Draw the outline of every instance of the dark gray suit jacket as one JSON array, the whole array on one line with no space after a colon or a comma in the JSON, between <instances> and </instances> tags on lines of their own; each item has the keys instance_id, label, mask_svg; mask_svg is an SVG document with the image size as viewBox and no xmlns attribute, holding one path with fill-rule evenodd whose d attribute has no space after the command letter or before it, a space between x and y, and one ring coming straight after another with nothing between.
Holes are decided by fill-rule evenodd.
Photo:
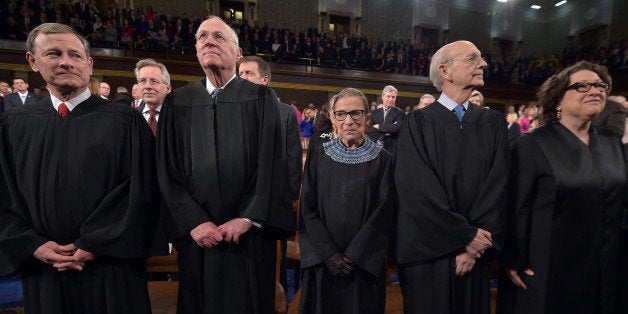
<instances>
[{"instance_id":1,"label":"dark gray suit jacket","mask_svg":"<svg viewBox=\"0 0 628 314\"><path fill-rule=\"evenodd\" d=\"M16 92L17 93L12 93L4 97L4 110L5 112L10 110L11 109L19 106L31 104L36 102L40 100L42 96L39 96L29 91L25 101L23 105L20 95Z\"/></svg>"},{"instance_id":2,"label":"dark gray suit jacket","mask_svg":"<svg viewBox=\"0 0 628 314\"><path fill-rule=\"evenodd\" d=\"M369 137L374 141L383 141L384 148L392 154L394 155L397 144L397 138L402 127L405 116L404 111L396 107L391 107L389 112L386 116L386 118L384 122L384 108L378 108L372 112L372 117L368 132ZM379 124L379 129L374 128L371 126Z\"/></svg>"}]
</instances>

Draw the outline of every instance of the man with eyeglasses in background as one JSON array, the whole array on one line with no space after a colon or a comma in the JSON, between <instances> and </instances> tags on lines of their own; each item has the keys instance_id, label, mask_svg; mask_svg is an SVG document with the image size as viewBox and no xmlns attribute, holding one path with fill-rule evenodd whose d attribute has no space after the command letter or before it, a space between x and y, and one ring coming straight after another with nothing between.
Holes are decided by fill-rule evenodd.
<instances>
[{"instance_id":1,"label":"man with eyeglasses in background","mask_svg":"<svg viewBox=\"0 0 628 314\"><path fill-rule=\"evenodd\" d=\"M159 118L165 98L171 92L170 75L165 65L149 58L138 61L134 70L137 81L138 92L143 100L141 105L138 109L142 114L152 131L156 137ZM176 233L173 223L172 217L162 197L160 199L159 210L159 219L157 225L157 229L150 253L153 256L165 256L171 254L170 244Z\"/></svg>"},{"instance_id":2,"label":"man with eyeglasses in background","mask_svg":"<svg viewBox=\"0 0 628 314\"><path fill-rule=\"evenodd\" d=\"M255 84L236 76L236 64L242 54L235 31L218 17L212 15L200 25L195 36L197 57L207 77L176 90L167 97L160 115L157 156L160 187L181 235L174 243L179 253L180 277L178 313L274 313L275 280L274 276L276 240L294 234L296 222L291 206L287 159L281 118L275 93L267 86Z\"/></svg>"},{"instance_id":3,"label":"man with eyeglasses in background","mask_svg":"<svg viewBox=\"0 0 628 314\"><path fill-rule=\"evenodd\" d=\"M468 100L474 89L484 85L483 71L487 64L474 44L467 41L457 41L441 48L435 53L430 66L430 78L437 89L443 91L437 101L422 109L414 111L407 116L399 140L395 178L399 203L396 254L405 313L453 313L486 314L490 312L489 265L501 249L506 189L509 170L509 161L506 125L500 112L480 108Z\"/></svg>"}]
</instances>

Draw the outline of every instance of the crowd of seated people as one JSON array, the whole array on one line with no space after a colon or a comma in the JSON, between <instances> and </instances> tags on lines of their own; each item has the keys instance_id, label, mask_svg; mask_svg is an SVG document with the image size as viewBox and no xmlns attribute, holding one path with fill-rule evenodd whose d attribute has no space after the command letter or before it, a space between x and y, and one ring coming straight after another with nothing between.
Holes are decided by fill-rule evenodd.
<instances>
[{"instance_id":1,"label":"crowd of seated people","mask_svg":"<svg viewBox=\"0 0 628 314\"><path fill-rule=\"evenodd\" d=\"M81 0L73 5L46 0L41 0L35 4L30 1L19 1L11 0L0 4L1 20L9 26L0 30L0 38L6 39L25 40L30 30L40 24L48 22L57 22L69 25L89 40L90 44L96 47L130 47L140 49L149 49L162 50L167 47L174 49L188 47L194 43L194 33L204 18L209 15L207 11L203 12L203 17L188 18L186 13L179 15L174 10L169 13L157 12L149 5L144 8L120 8L113 1L107 9L102 11L95 5L93 0L89 1Z\"/></svg>"},{"instance_id":2,"label":"crowd of seated people","mask_svg":"<svg viewBox=\"0 0 628 314\"><path fill-rule=\"evenodd\" d=\"M11 0L3 3L2 18L6 26L0 30L0 38L24 40L31 29L44 22L60 22L70 25L83 35L96 47L124 47L162 51L170 49L182 52L191 51L194 43L194 35L199 25L210 13L206 10L199 16L188 17L186 13L179 15L174 9L169 13L155 11L150 5L134 9L125 7L120 8L113 2L102 12L94 5L94 1L81 0L73 5L46 0L36 2ZM345 33L335 36L329 35L326 31L311 27L298 32L284 24L278 28L234 19L231 24L238 34L240 45L244 55L254 54L268 57L274 61L289 62L301 62L323 66L329 66L421 76L427 76L432 55L440 47L436 45L414 45L410 39L400 40L393 39L387 40ZM488 63L485 73L485 80L489 82L538 86L550 76L577 61L584 60L606 65L612 74L628 68L628 54L624 39L612 40L608 45L580 47L571 39L563 51L549 56L540 57L522 55L518 49L502 49L496 41L489 50L482 53Z\"/></svg>"}]
</instances>

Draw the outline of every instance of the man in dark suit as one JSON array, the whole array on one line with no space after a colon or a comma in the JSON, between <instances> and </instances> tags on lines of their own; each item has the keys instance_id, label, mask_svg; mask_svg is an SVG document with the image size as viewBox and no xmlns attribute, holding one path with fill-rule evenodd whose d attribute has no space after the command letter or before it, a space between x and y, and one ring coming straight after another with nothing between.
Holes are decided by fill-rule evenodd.
<instances>
[{"instance_id":1,"label":"man in dark suit","mask_svg":"<svg viewBox=\"0 0 628 314\"><path fill-rule=\"evenodd\" d=\"M592 120L592 124L605 128L611 131L620 137L624 135L625 128L626 114L626 110L623 105L615 101L607 99L606 104L603 110Z\"/></svg>"},{"instance_id":2,"label":"man in dark suit","mask_svg":"<svg viewBox=\"0 0 628 314\"><path fill-rule=\"evenodd\" d=\"M13 88L15 92L11 94L5 96L4 103L4 111L8 111L16 107L20 106L34 103L40 100L41 96L37 95L32 92L28 91L29 84L23 79L21 78L13 78Z\"/></svg>"},{"instance_id":3,"label":"man in dark suit","mask_svg":"<svg viewBox=\"0 0 628 314\"><path fill-rule=\"evenodd\" d=\"M383 104L382 108L375 109L372 113L372 121L368 133L372 140L382 144L386 150L393 154L395 154L399 132L401 129L405 115L403 111L395 106L398 91L395 87L388 85L383 89L381 99L382 97Z\"/></svg>"},{"instance_id":4,"label":"man in dark suit","mask_svg":"<svg viewBox=\"0 0 628 314\"><path fill-rule=\"evenodd\" d=\"M296 109L290 105L279 102L278 104L281 118L285 131L286 156L288 159L291 198L293 202L293 210L296 210L296 204L300 194L300 189L302 173L302 163L303 159L299 133L299 127L297 120ZM269 86L271 78L271 71L267 62L256 56L246 56L240 60L238 72L240 77L257 84ZM280 282L285 289L287 282L285 271L286 265L286 241L283 240L281 250L281 265Z\"/></svg>"},{"instance_id":5,"label":"man in dark suit","mask_svg":"<svg viewBox=\"0 0 628 314\"><path fill-rule=\"evenodd\" d=\"M157 133L157 126L165 97L172 91L170 75L165 65L152 59L143 59L137 62L134 72L138 83L133 86L137 85L140 95L145 99L142 102L142 108L137 108L141 113L155 136ZM176 236L176 232L172 216L169 211L164 200L160 196L160 214L156 232L151 251L151 256L164 256L170 253L170 244Z\"/></svg>"},{"instance_id":6,"label":"man in dark suit","mask_svg":"<svg viewBox=\"0 0 628 314\"><path fill-rule=\"evenodd\" d=\"M139 84L133 84L132 89L131 95L133 98L133 107L140 111L140 112L144 112L143 111L145 104L142 98L142 92L140 87Z\"/></svg>"},{"instance_id":7,"label":"man in dark suit","mask_svg":"<svg viewBox=\"0 0 628 314\"><path fill-rule=\"evenodd\" d=\"M521 135L519 125L517 122L518 118L518 114L514 112L510 113L508 113L506 118L507 122L507 135L509 146L509 147L513 147L520 135Z\"/></svg>"},{"instance_id":8,"label":"man in dark suit","mask_svg":"<svg viewBox=\"0 0 628 314\"><path fill-rule=\"evenodd\" d=\"M87 22L91 21L91 18L89 5L85 0L81 0L81 1L75 3L74 6L75 12L77 12L81 18L82 18Z\"/></svg>"}]
</instances>

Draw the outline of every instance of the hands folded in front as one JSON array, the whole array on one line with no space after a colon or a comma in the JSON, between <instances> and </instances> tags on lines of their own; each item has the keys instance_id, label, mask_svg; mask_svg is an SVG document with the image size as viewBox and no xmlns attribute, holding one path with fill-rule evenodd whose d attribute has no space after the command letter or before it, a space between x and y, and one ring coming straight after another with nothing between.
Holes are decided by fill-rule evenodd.
<instances>
[{"instance_id":1,"label":"hands folded in front","mask_svg":"<svg viewBox=\"0 0 628 314\"><path fill-rule=\"evenodd\" d=\"M76 270L81 272L84 268L86 262L94 260L96 257L93 253L77 248L74 244L62 245L59 244L54 241L48 241L39 247L33 254L34 257L43 262L51 265L59 271Z\"/></svg>"},{"instance_id":2,"label":"hands folded in front","mask_svg":"<svg viewBox=\"0 0 628 314\"><path fill-rule=\"evenodd\" d=\"M190 231L190 233L195 242L201 247L213 247L223 241L230 243L238 244L241 235L247 232L251 228L252 224L244 219L242 218L234 218L219 226L217 226L211 222L206 222L199 225Z\"/></svg>"}]
</instances>

